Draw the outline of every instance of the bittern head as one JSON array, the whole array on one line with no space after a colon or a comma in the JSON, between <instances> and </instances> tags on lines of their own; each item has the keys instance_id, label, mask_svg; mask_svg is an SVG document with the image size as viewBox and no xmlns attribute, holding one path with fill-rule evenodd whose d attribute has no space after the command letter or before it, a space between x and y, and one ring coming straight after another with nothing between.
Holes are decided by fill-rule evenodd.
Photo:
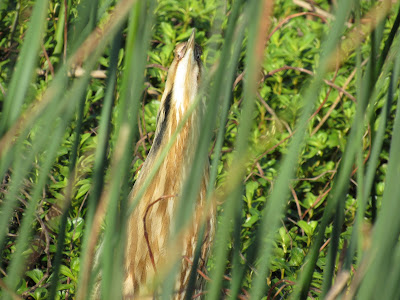
<instances>
[{"instance_id":1,"label":"bittern head","mask_svg":"<svg viewBox=\"0 0 400 300\"><path fill-rule=\"evenodd\" d=\"M162 97L160 110L158 116L157 127L154 146L152 149L154 153L166 139L165 137L174 131L181 118L195 99L197 95L203 70L202 62L200 58L202 53L201 47L195 43L195 29L193 29L188 41L178 44L175 49L175 57L169 69L165 89Z\"/></svg>"},{"instance_id":2,"label":"bittern head","mask_svg":"<svg viewBox=\"0 0 400 300\"><path fill-rule=\"evenodd\" d=\"M184 112L190 104L195 98L197 94L203 70L203 66L201 60L202 49L199 45L195 43L195 29L193 29L188 41L178 44L174 50L175 56L169 70L166 86L163 97L163 101L167 97L170 92L173 102L180 111Z\"/></svg>"}]
</instances>

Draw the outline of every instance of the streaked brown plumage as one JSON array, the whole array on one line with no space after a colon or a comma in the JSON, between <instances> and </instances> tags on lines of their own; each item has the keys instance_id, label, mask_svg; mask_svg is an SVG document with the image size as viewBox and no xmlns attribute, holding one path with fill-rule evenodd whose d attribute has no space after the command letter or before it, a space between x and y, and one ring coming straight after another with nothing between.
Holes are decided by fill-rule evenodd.
<instances>
[{"instance_id":1,"label":"streaked brown plumage","mask_svg":"<svg viewBox=\"0 0 400 300\"><path fill-rule=\"evenodd\" d=\"M179 201L185 201L179 197L185 180L188 176L196 148L199 129L199 108L190 116L164 160L148 188L136 207L129 219L125 263L124 299L131 299L144 296L153 297L152 284L159 273L166 271L173 259L182 259L181 271L176 280L175 291L175 300L184 298L186 285L188 281L191 267L186 258L192 261L197 241L198 232L202 218L206 219L206 233L203 241L201 267L204 267L214 230L215 222L215 208L206 208L205 198L206 186L208 179L208 167L205 168L200 191L191 223L182 233L178 242L171 246L168 241ZM131 201L146 179L161 151L167 144L189 106L196 98L203 70L201 59L201 48L195 42L195 29L187 42L177 45L175 49L175 57L169 69L165 90L163 94L157 120L157 127L153 144L136 182L130 197ZM144 220L147 234L147 242L145 237Z\"/></svg>"}]
</instances>

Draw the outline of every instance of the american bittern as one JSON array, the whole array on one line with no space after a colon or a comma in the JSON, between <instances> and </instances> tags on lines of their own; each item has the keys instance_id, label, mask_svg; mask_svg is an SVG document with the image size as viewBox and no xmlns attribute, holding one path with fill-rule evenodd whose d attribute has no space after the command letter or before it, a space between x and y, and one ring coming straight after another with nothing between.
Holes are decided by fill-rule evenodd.
<instances>
[{"instance_id":1,"label":"american bittern","mask_svg":"<svg viewBox=\"0 0 400 300\"><path fill-rule=\"evenodd\" d=\"M200 268L204 267L214 230L215 222L215 208L207 208L205 198L206 186L208 178L208 166L205 168L200 190L194 211L192 220L175 244L171 246L169 239L179 201L186 201L179 197L193 160L199 133L200 107L190 116L150 184L129 219L125 263L124 299L130 299L145 296L151 296L151 288L147 288L157 275L157 270L165 269L171 259L176 258L182 259L180 274L176 279L174 299L182 299L185 295L185 287L188 282L191 266L189 261L193 259L195 249L197 241L203 243L200 264ZM153 144L136 182L130 197L131 201L146 179L162 149L166 146L188 108L195 100L198 94L203 68L200 57L202 53L201 47L195 43L195 31L194 28L188 41L177 45L175 49L175 57L169 69L166 84L157 118L157 126ZM201 219L206 220L206 233L204 240L198 241L198 237Z\"/></svg>"}]
</instances>

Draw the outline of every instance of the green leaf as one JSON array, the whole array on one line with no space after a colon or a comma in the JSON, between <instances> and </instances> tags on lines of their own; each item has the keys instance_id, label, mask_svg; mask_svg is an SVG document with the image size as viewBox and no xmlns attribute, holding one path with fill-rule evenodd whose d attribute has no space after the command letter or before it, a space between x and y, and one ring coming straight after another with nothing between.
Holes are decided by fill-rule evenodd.
<instances>
[{"instance_id":1,"label":"green leaf","mask_svg":"<svg viewBox=\"0 0 400 300\"><path fill-rule=\"evenodd\" d=\"M37 283L42 279L44 274L43 273L41 270L37 269L32 269L34 270L30 270L25 273L28 277L32 279L35 283Z\"/></svg>"},{"instance_id":2,"label":"green leaf","mask_svg":"<svg viewBox=\"0 0 400 300\"><path fill-rule=\"evenodd\" d=\"M78 199L82 197L87 194L90 189L92 185L91 183L87 183L82 185L81 185L78 190L75 196L76 199Z\"/></svg>"},{"instance_id":3,"label":"green leaf","mask_svg":"<svg viewBox=\"0 0 400 300\"><path fill-rule=\"evenodd\" d=\"M254 194L257 189L259 185L258 182L254 181L250 181L246 183L246 201L248 205L249 209L252 205L252 201L254 198Z\"/></svg>"},{"instance_id":4,"label":"green leaf","mask_svg":"<svg viewBox=\"0 0 400 300\"><path fill-rule=\"evenodd\" d=\"M145 115L144 113L145 119L145 127L147 132L155 132L156 128L157 115L160 104L160 101L159 101L154 100L149 102L149 103L145 105Z\"/></svg>"},{"instance_id":5,"label":"green leaf","mask_svg":"<svg viewBox=\"0 0 400 300\"><path fill-rule=\"evenodd\" d=\"M171 43L175 40L175 32L171 25L169 23L163 22L160 25L161 28L164 36L164 40L165 42L170 44Z\"/></svg>"},{"instance_id":6,"label":"green leaf","mask_svg":"<svg viewBox=\"0 0 400 300\"><path fill-rule=\"evenodd\" d=\"M250 217L246 218L246 220L244 224L241 226L249 228L253 226L255 222L256 223L259 219L259 215L255 214L256 215L251 215Z\"/></svg>"},{"instance_id":7,"label":"green leaf","mask_svg":"<svg viewBox=\"0 0 400 300\"><path fill-rule=\"evenodd\" d=\"M312 236L313 230L312 226L308 223L303 220L299 220L297 223L299 227L303 229L307 236Z\"/></svg>"},{"instance_id":8,"label":"green leaf","mask_svg":"<svg viewBox=\"0 0 400 300\"><path fill-rule=\"evenodd\" d=\"M73 274L70 269L66 266L64 265L60 265L60 273L65 276L69 278L73 281L76 281L77 279Z\"/></svg>"},{"instance_id":9,"label":"green leaf","mask_svg":"<svg viewBox=\"0 0 400 300\"><path fill-rule=\"evenodd\" d=\"M297 247L295 247L291 249L290 256L289 266L294 267L302 266L301 265L304 259L304 254L302 249Z\"/></svg>"}]
</instances>

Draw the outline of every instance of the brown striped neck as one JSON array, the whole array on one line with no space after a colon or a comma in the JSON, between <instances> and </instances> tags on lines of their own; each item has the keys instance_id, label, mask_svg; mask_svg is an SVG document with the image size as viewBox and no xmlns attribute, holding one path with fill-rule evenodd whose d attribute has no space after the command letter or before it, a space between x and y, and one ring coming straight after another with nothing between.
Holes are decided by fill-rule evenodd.
<instances>
[{"instance_id":1,"label":"brown striped neck","mask_svg":"<svg viewBox=\"0 0 400 300\"><path fill-rule=\"evenodd\" d=\"M203 71L203 66L200 58L201 54L201 47L194 42L194 30L188 41L177 45L174 52L176 56L170 67L164 92L162 97L160 109L157 118L157 126L152 152L158 152L159 149L165 146L185 113L195 100L198 93L201 78ZM191 127L197 118L195 112L188 122L187 126Z\"/></svg>"}]
</instances>

